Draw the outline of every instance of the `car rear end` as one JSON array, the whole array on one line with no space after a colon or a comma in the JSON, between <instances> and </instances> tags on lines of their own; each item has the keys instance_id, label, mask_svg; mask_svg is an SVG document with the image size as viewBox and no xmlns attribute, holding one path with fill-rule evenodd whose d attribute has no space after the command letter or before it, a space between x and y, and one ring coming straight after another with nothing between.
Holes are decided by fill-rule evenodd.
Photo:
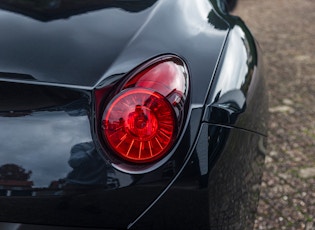
<instances>
[{"instance_id":1,"label":"car rear end","mask_svg":"<svg viewBox=\"0 0 315 230\"><path fill-rule=\"evenodd\" d=\"M264 126L265 119L263 114L266 107L263 87L261 67L257 60L258 54L250 33L244 34L240 25L233 25L223 18L208 1L161 1L138 2L132 5L127 1L117 1L76 9L65 5L56 11L46 6L38 6L40 10L2 6L3 11L0 26L8 31L0 40L2 52L0 58L0 174L0 222L24 223L20 225L5 224L7 228L29 229L42 228L46 225L80 228L129 229L219 229L225 226L236 229L252 225L258 197L266 134ZM228 71L231 66L228 57L241 60L232 67L237 71ZM231 51L236 40L242 55ZM6 25L15 25L18 30L12 30Z\"/></svg>"}]
</instances>

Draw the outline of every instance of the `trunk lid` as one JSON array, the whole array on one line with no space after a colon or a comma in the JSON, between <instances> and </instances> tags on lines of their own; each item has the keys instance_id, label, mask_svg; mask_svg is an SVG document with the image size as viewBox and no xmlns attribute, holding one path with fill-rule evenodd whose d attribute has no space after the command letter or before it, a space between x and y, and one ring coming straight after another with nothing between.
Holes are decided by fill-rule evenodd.
<instances>
[{"instance_id":1,"label":"trunk lid","mask_svg":"<svg viewBox=\"0 0 315 230\"><path fill-rule=\"evenodd\" d=\"M0 6L0 28L2 32L0 38L0 78L16 79L86 86L93 86L106 71L146 20L154 8L155 1L70 1L59 0L41 1L30 0L32 1L1 1Z\"/></svg>"}]
</instances>

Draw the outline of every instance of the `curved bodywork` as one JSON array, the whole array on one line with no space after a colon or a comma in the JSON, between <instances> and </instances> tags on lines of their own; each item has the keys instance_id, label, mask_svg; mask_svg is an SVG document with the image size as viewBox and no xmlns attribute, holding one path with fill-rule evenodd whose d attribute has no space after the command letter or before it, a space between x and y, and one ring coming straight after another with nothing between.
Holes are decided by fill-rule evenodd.
<instances>
[{"instance_id":1,"label":"curved bodywork","mask_svg":"<svg viewBox=\"0 0 315 230\"><path fill-rule=\"evenodd\" d=\"M92 1L88 4L80 1L49 1L42 5L34 0L31 5L10 1L0 4L0 28L5 32L0 38L0 160L0 221L5 222L113 229L223 229L252 229L256 210L265 151L267 111L267 103L260 50L248 29L239 18L228 15L216 1L167 0L145 1ZM165 158L154 163L137 165L109 157L112 153L104 147L99 134L101 111L99 93L104 98L111 98L118 86L131 74L152 61L170 56L178 57L185 63L189 76L189 88L188 101L185 105L183 124L176 141Z\"/></svg>"}]
</instances>

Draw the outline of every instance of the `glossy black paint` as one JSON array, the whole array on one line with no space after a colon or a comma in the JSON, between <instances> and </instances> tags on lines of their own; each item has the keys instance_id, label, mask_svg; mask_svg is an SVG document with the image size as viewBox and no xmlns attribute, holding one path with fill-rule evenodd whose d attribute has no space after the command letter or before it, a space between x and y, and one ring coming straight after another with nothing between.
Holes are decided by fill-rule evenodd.
<instances>
[{"instance_id":1,"label":"glossy black paint","mask_svg":"<svg viewBox=\"0 0 315 230\"><path fill-rule=\"evenodd\" d=\"M98 152L91 134L91 123L93 123L91 94L87 91L48 86L42 86L12 83L2 83L1 93L3 98L12 98L7 104L1 105L11 110L0 112L0 122L3 129L0 133L1 145L0 157L1 161L0 169L10 164L32 172L29 179L21 181L16 177L10 178L1 173L0 178L1 194L0 199L1 205L7 208L0 210L0 220L14 222L61 225L88 226L101 226L111 228L124 228L141 214L144 208L150 205L179 171L188 154L180 150L191 148L194 138L198 132L198 125L194 122L200 120L202 115L202 108L191 109L191 120L174 155L167 162L151 173L132 174L124 173L118 170L102 158L103 154ZM118 222L115 217L121 215L125 217ZM20 105L22 96L24 104ZM58 100L58 96L66 96ZM21 95L16 95L17 90ZM7 107L14 105L17 107Z\"/></svg>"},{"instance_id":2,"label":"glossy black paint","mask_svg":"<svg viewBox=\"0 0 315 230\"><path fill-rule=\"evenodd\" d=\"M0 26L4 32L0 39L0 47L2 51L0 57L2 61L0 65L0 72L14 74L24 80L24 75L28 75L28 80L87 86L94 86L123 50L125 46L134 36L149 16L153 9L152 7L148 9L134 13L123 10L118 7L114 7L110 4L103 3L93 11L65 18L46 21L40 21L22 14L18 14L8 11L1 10L1 15ZM17 12L20 8L18 4L7 4ZM83 4L79 9L86 10ZM24 9L27 12L33 12L36 8L32 11ZM113 25L113 21L118 22Z\"/></svg>"},{"instance_id":3,"label":"glossy black paint","mask_svg":"<svg viewBox=\"0 0 315 230\"><path fill-rule=\"evenodd\" d=\"M101 10L107 8L120 8L126 11L133 12L138 12L146 9L154 4L157 0L149 0L145 1L139 0L105 0L87 1L65 0L51 0L37 1L35 0L31 1L7 0L3 0L0 4L1 8L10 11L25 15L40 21L46 22L54 20L63 19L68 19L69 17L81 14L88 13L92 11Z\"/></svg>"},{"instance_id":4,"label":"glossy black paint","mask_svg":"<svg viewBox=\"0 0 315 230\"><path fill-rule=\"evenodd\" d=\"M158 202L137 222L133 225L133 229L171 229L175 227L181 229L253 229L254 220L259 196L259 190L265 153L264 143L266 138L258 134L242 130L204 123L201 127L200 134L198 141L190 158L185 167L178 178L172 182L172 186L168 189Z\"/></svg>"},{"instance_id":5,"label":"glossy black paint","mask_svg":"<svg viewBox=\"0 0 315 230\"><path fill-rule=\"evenodd\" d=\"M32 77L34 82L45 82L76 85L90 89L102 83L110 84L114 75L127 73L146 61L162 54L172 53L179 56L188 64L189 72L199 82L191 81L192 93L199 92L192 96L193 104L202 104L209 86L210 81L225 40L228 30L227 24L219 18L208 1L203 0L198 3L190 1L172 1L160 0L153 5L148 3L148 8L142 11L136 12L125 11L120 8L107 8L71 17L66 20L55 20L44 22L6 11L2 11L3 18L0 22L0 26L6 32L0 39L0 59L4 61L0 62L0 73L4 72L6 80L9 74L16 73L15 80L22 73L21 80L33 81L29 79L25 79L25 75ZM210 44L202 47L198 44Z\"/></svg>"},{"instance_id":6,"label":"glossy black paint","mask_svg":"<svg viewBox=\"0 0 315 230\"><path fill-rule=\"evenodd\" d=\"M35 6L4 3L0 4L0 28L6 32L0 39L0 155L0 206L0 221L69 226L113 228L150 229L251 229L257 202L266 141L267 101L264 87L261 54L255 41L241 19L228 15L220 1L163 0L149 1L102 1L80 2L54 1L56 8L50 8L33 0ZM125 172L118 170L106 156L97 136L97 116L101 115L95 100L95 92L102 92L104 97L111 94L119 82L131 72L150 60L166 54L179 56L187 65L190 77L190 106L186 112L186 121L180 136L169 158L157 167ZM20 177L14 178L1 170L1 169L20 170Z\"/></svg>"}]
</instances>

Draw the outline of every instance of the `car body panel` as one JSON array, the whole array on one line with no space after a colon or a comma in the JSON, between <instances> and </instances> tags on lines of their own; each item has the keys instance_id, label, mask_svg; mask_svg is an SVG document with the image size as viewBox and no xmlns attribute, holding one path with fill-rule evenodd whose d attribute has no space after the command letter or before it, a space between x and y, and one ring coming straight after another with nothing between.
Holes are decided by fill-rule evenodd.
<instances>
[{"instance_id":1,"label":"car body panel","mask_svg":"<svg viewBox=\"0 0 315 230\"><path fill-rule=\"evenodd\" d=\"M37 20L29 16L28 12L33 12L36 5L36 1L30 1L34 3L34 7L27 10L22 11L23 15L12 12L2 10L0 26L5 32L1 38L1 61L0 71L4 73L15 73L17 78L24 80L59 83L86 86L93 86L106 71L139 29L149 16L153 9L151 8L134 13L126 10L122 10L119 6L113 7L112 4L101 4L96 10L71 16L71 10L69 17L63 18L57 18L45 21ZM12 7L9 9L17 11L20 9L19 5L6 4ZM85 10L87 6L82 5L80 9ZM116 22L114 25L112 21Z\"/></svg>"},{"instance_id":2,"label":"car body panel","mask_svg":"<svg viewBox=\"0 0 315 230\"><path fill-rule=\"evenodd\" d=\"M101 227L107 229L146 229L150 228L213 229L229 228L240 229L251 229L258 197L266 140L267 100L264 87L263 70L259 47L242 21L223 12L216 1L201 0L197 1L185 0L129 1L119 0L88 3L49 9L6 4L0 4L0 27L7 31L0 39L0 110L0 203L0 221L60 226L91 227ZM176 142L167 155L159 162L139 165L131 164L129 169L125 170L106 156L100 134L100 121L102 112L95 95L101 92L104 98L112 98L117 86L135 70L149 62L170 55L177 56L187 65L190 86L184 124ZM20 225L19 228L31 229L35 225Z\"/></svg>"},{"instance_id":3,"label":"car body panel","mask_svg":"<svg viewBox=\"0 0 315 230\"><path fill-rule=\"evenodd\" d=\"M182 152L181 149L190 149L198 132L199 122L202 117L202 108L191 108L190 115L191 119L171 158L157 169L149 173L125 173L118 170L110 164L96 146L98 142L91 133L93 108L91 98L92 92L80 89L68 89L52 86L33 85L17 83L1 83L1 98L10 98L6 103L1 105L0 122L2 128L0 132L1 145L0 154L1 161L0 172L0 200L2 207L7 207L0 212L0 220L12 222L77 226L99 226L111 228L115 227L124 228L145 210L167 186L180 169L188 153ZM124 219L118 223L115 217L124 214Z\"/></svg>"},{"instance_id":4,"label":"car body panel","mask_svg":"<svg viewBox=\"0 0 315 230\"><path fill-rule=\"evenodd\" d=\"M259 190L262 172L262 165L264 164L266 137L254 133L239 129L203 123L201 127L199 137L191 156L187 162L181 173L172 183L170 187L154 206L133 224L131 229L171 229L175 226L179 229L253 229L255 214L259 197ZM251 143L251 149L246 148L245 143ZM159 210L163 210L162 214Z\"/></svg>"},{"instance_id":5,"label":"car body panel","mask_svg":"<svg viewBox=\"0 0 315 230\"><path fill-rule=\"evenodd\" d=\"M130 12L123 10L119 7L112 7L73 16L66 19L43 22L2 10L2 17L0 27L7 32L0 38L0 47L2 51L0 55L0 71L4 79L18 79L32 81L83 86L92 88L100 84L108 84L114 80L118 80L112 76L127 73L148 60L160 55L170 53L182 57L187 64L192 79L199 79L191 82L192 92L199 92L192 97L194 103L203 103L207 91L228 31L228 25L219 18L208 1L199 1L195 3L187 0L183 1L170 1L160 0L153 5L150 1L147 9L137 12ZM198 44L210 44L202 48ZM115 21L115 27L113 27L112 21ZM175 9L177 13L173 13Z\"/></svg>"},{"instance_id":6,"label":"car body panel","mask_svg":"<svg viewBox=\"0 0 315 230\"><path fill-rule=\"evenodd\" d=\"M266 93L262 56L261 51L257 43L252 36L248 29L239 18L235 17L233 22L233 26L230 31L217 71L212 83L211 90L206 101L207 107L203 120L211 123L231 126L241 128L267 136L267 129L268 113L266 113L268 106L268 97ZM219 117L217 113L220 113Z\"/></svg>"}]
</instances>

